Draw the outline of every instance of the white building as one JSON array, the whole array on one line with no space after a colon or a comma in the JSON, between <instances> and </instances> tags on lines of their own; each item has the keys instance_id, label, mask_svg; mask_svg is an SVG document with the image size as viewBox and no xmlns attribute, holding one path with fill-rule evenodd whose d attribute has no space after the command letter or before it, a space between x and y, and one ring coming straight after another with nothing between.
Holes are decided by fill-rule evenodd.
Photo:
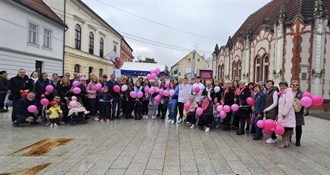
<instances>
[{"instance_id":1,"label":"white building","mask_svg":"<svg viewBox=\"0 0 330 175\"><path fill-rule=\"evenodd\" d=\"M63 64L63 41L65 25L61 19L41 0L17 0L9 1L1 0L0 3L1 10L0 11L0 70L5 70L9 73L9 77L15 76L19 68L24 68L29 76L32 71L47 72L50 78L53 73L62 74Z\"/></svg>"}]
</instances>

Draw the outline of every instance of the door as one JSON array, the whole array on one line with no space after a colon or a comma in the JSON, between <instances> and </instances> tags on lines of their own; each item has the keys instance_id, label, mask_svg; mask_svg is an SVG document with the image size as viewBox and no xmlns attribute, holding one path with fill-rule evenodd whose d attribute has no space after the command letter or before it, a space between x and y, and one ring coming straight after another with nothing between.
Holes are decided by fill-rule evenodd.
<instances>
[{"instance_id":1,"label":"door","mask_svg":"<svg viewBox=\"0 0 330 175\"><path fill-rule=\"evenodd\" d=\"M42 72L42 62L40 61L36 61L35 66L36 73L37 71L39 76L40 76Z\"/></svg>"}]
</instances>

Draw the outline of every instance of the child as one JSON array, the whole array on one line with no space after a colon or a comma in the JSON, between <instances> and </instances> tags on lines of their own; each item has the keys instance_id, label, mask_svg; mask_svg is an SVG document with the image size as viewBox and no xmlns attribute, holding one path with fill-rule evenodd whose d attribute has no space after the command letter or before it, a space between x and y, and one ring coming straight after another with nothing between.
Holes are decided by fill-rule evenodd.
<instances>
[{"instance_id":1,"label":"child","mask_svg":"<svg viewBox=\"0 0 330 175\"><path fill-rule=\"evenodd\" d=\"M69 111L68 116L70 116L75 113L75 115L78 115L79 112L84 112L84 114L86 114L91 113L84 108L86 107L84 107L77 101L77 97L73 96L71 98L72 101L70 101L69 106L70 110Z\"/></svg>"},{"instance_id":2,"label":"child","mask_svg":"<svg viewBox=\"0 0 330 175\"><path fill-rule=\"evenodd\" d=\"M194 101L195 97L192 95L191 95L188 102L190 105L189 111L184 110L183 113L183 117L184 117L183 121L186 117L187 118L187 122L191 124L190 128L194 128L196 123L196 110L198 106L198 104Z\"/></svg>"},{"instance_id":3,"label":"child","mask_svg":"<svg viewBox=\"0 0 330 175\"><path fill-rule=\"evenodd\" d=\"M60 106L56 103L58 102L52 101L51 104L52 108L51 106L47 111L46 109L46 113L47 113L51 114L49 116L50 123L51 121L50 127L57 127L57 123L59 118L59 115L63 113L61 109L60 110Z\"/></svg>"},{"instance_id":4,"label":"child","mask_svg":"<svg viewBox=\"0 0 330 175\"><path fill-rule=\"evenodd\" d=\"M214 105L213 109L214 109L213 113L214 117L214 123L217 129L218 128L220 127L220 118L218 110L217 112L217 108L216 104L218 103L218 99L216 96L214 99Z\"/></svg>"},{"instance_id":5,"label":"child","mask_svg":"<svg viewBox=\"0 0 330 175\"><path fill-rule=\"evenodd\" d=\"M101 118L100 122L102 123L105 122L109 123L110 119L110 108L112 101L112 97L107 86L104 86L103 88L103 92L100 94L99 99L101 100L99 100L101 108Z\"/></svg>"}]
</instances>

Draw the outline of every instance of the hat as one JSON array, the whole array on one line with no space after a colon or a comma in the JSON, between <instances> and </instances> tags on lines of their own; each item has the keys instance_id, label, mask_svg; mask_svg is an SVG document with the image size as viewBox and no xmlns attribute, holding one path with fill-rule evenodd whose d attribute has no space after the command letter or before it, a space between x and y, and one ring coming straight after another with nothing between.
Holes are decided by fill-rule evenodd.
<instances>
[{"instance_id":1,"label":"hat","mask_svg":"<svg viewBox=\"0 0 330 175\"><path fill-rule=\"evenodd\" d=\"M25 91L21 93L21 96L22 98L27 97L28 93L29 92L25 92Z\"/></svg>"},{"instance_id":2,"label":"hat","mask_svg":"<svg viewBox=\"0 0 330 175\"><path fill-rule=\"evenodd\" d=\"M4 71L0 71L0 75L1 75L3 74L8 72Z\"/></svg>"},{"instance_id":3,"label":"hat","mask_svg":"<svg viewBox=\"0 0 330 175\"><path fill-rule=\"evenodd\" d=\"M81 81L85 81L88 80L84 77L81 77L80 80Z\"/></svg>"},{"instance_id":4,"label":"hat","mask_svg":"<svg viewBox=\"0 0 330 175\"><path fill-rule=\"evenodd\" d=\"M51 106L54 106L58 103L56 101L52 101L50 102Z\"/></svg>"},{"instance_id":5,"label":"hat","mask_svg":"<svg viewBox=\"0 0 330 175\"><path fill-rule=\"evenodd\" d=\"M230 84L233 83L229 80L227 80L223 83L226 84Z\"/></svg>"},{"instance_id":6,"label":"hat","mask_svg":"<svg viewBox=\"0 0 330 175\"><path fill-rule=\"evenodd\" d=\"M107 76L108 75L104 74L103 73L102 78L107 78Z\"/></svg>"}]
</instances>

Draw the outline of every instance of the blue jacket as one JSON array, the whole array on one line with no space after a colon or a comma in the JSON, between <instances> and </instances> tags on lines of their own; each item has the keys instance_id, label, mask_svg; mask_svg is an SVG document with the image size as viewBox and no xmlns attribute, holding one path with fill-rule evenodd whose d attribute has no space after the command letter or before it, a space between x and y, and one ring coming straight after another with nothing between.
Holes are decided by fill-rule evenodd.
<instances>
[{"instance_id":1,"label":"blue jacket","mask_svg":"<svg viewBox=\"0 0 330 175\"><path fill-rule=\"evenodd\" d=\"M179 88L180 87L176 86L174 91L176 92L172 95L172 99L168 101L168 104L176 104L178 101L178 94ZM172 89L168 88L167 91L170 91Z\"/></svg>"},{"instance_id":2,"label":"blue jacket","mask_svg":"<svg viewBox=\"0 0 330 175\"><path fill-rule=\"evenodd\" d=\"M263 115L263 111L265 108L265 94L262 90L259 94L255 94L254 97L255 103L254 110L256 116L258 114Z\"/></svg>"}]
</instances>

